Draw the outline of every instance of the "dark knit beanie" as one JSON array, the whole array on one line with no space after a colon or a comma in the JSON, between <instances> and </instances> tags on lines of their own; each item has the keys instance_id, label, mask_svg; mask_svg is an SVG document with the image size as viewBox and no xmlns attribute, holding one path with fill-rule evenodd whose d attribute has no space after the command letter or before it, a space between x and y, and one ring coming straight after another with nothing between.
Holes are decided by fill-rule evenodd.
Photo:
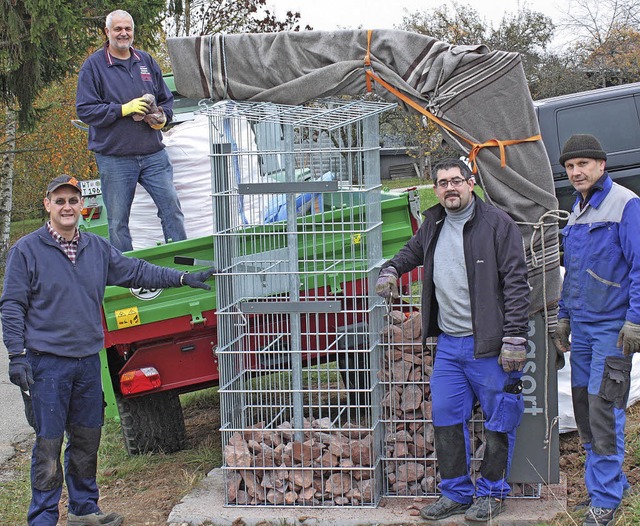
<instances>
[{"instance_id":1,"label":"dark knit beanie","mask_svg":"<svg viewBox=\"0 0 640 526\"><path fill-rule=\"evenodd\" d=\"M601 145L597 138L589 134L574 134L566 142L563 148L562 153L559 159L560 164L563 166L568 159L577 158L586 158L607 160L607 153L602 149Z\"/></svg>"}]
</instances>

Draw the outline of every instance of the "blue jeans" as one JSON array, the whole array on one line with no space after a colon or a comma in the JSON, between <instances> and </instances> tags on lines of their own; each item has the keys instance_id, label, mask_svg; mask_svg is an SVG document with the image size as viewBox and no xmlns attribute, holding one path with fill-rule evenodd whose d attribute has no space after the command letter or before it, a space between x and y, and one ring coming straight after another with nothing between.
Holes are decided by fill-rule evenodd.
<instances>
[{"instance_id":1,"label":"blue jeans","mask_svg":"<svg viewBox=\"0 0 640 526\"><path fill-rule=\"evenodd\" d=\"M123 252L133 249L129 226L130 209L135 195L136 186L138 182L150 195L157 207L165 241L178 241L186 239L183 214L173 180L173 170L165 148L156 153L138 156L107 156L96 153L95 155L100 175L103 198L107 210L109 237L111 244Z\"/></svg>"},{"instance_id":2,"label":"blue jeans","mask_svg":"<svg viewBox=\"0 0 640 526\"><path fill-rule=\"evenodd\" d=\"M496 356L476 359L474 355L474 336L457 337L439 334L431 383L433 424L436 437L436 452L441 472L440 488L443 495L459 503L470 503L475 493L477 497L489 496L502 499L510 493L510 487L507 482L515 441L516 429L524 409L523 400L512 404L511 394L505 393L504 388L520 379L521 372L506 373L498 363ZM468 424L477 399L480 403L485 419L486 448L479 477L474 485L469 473L472 454Z\"/></svg>"},{"instance_id":3,"label":"blue jeans","mask_svg":"<svg viewBox=\"0 0 640 526\"><path fill-rule=\"evenodd\" d=\"M83 358L70 358L29 351L28 358L32 367L34 382L30 389L36 436L32 454L31 471L32 498L28 513L28 526L56 526L59 516L58 504L61 496L63 475L66 482L69 496L68 512L78 515L85 515L99 511L98 503L99 493L96 479L97 457L103 418L103 397L100 373L100 360L98 354ZM64 471L60 463L60 454L65 432L67 437L64 459Z\"/></svg>"}]
</instances>

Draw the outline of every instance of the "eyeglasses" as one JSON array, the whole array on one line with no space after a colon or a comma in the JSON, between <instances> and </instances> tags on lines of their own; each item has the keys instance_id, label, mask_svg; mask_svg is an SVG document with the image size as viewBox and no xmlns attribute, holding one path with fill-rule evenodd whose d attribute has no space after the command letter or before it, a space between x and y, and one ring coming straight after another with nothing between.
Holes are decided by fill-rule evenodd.
<instances>
[{"instance_id":1,"label":"eyeglasses","mask_svg":"<svg viewBox=\"0 0 640 526\"><path fill-rule=\"evenodd\" d=\"M68 203L69 205L74 206L79 204L80 202L80 198L76 197L72 197L68 199L60 198L55 199L55 201L50 201L54 204L58 206L63 206Z\"/></svg>"},{"instance_id":2,"label":"eyeglasses","mask_svg":"<svg viewBox=\"0 0 640 526\"><path fill-rule=\"evenodd\" d=\"M456 177L449 180L441 179L443 180L438 180L436 183L437 186L442 189L446 189L449 185L450 183L453 188L457 188L467 181L466 179L458 177Z\"/></svg>"}]
</instances>

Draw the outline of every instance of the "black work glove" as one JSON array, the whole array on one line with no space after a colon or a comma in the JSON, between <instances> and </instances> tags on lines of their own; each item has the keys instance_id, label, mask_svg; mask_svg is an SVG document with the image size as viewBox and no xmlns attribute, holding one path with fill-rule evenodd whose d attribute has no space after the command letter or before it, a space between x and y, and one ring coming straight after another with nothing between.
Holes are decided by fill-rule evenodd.
<instances>
[{"instance_id":1,"label":"black work glove","mask_svg":"<svg viewBox=\"0 0 640 526\"><path fill-rule=\"evenodd\" d=\"M619 333L617 344L617 346L622 348L624 356L629 356L636 352L640 352L640 325L626 320L623 326Z\"/></svg>"},{"instance_id":2,"label":"black work glove","mask_svg":"<svg viewBox=\"0 0 640 526\"><path fill-rule=\"evenodd\" d=\"M570 320L567 318L562 318L558 320L556 329L553 335L553 341L556 348L559 352L563 353L567 352L571 350L571 345L569 341L570 333L571 335Z\"/></svg>"},{"instance_id":3,"label":"black work glove","mask_svg":"<svg viewBox=\"0 0 640 526\"><path fill-rule=\"evenodd\" d=\"M397 271L393 266L388 266L381 270L375 286L375 292L384 299L398 299L399 297L398 284L397 286L398 275Z\"/></svg>"},{"instance_id":4,"label":"black work glove","mask_svg":"<svg viewBox=\"0 0 640 526\"><path fill-rule=\"evenodd\" d=\"M527 351L526 346L526 339L522 337L503 337L502 342L503 342L500 355L499 354L498 362L502 367L505 372L522 371L525 364Z\"/></svg>"},{"instance_id":5,"label":"black work glove","mask_svg":"<svg viewBox=\"0 0 640 526\"><path fill-rule=\"evenodd\" d=\"M34 382L31 366L25 354L18 355L9 356L9 369L8 369L10 381L14 384L20 387L22 391L29 391L30 387Z\"/></svg>"},{"instance_id":6,"label":"black work glove","mask_svg":"<svg viewBox=\"0 0 640 526\"><path fill-rule=\"evenodd\" d=\"M194 288L198 288L206 290L211 290L211 286L204 282L215 273L218 271L214 268L210 268L205 270L191 273L185 272L180 278L180 284L184 286L188 286Z\"/></svg>"}]
</instances>

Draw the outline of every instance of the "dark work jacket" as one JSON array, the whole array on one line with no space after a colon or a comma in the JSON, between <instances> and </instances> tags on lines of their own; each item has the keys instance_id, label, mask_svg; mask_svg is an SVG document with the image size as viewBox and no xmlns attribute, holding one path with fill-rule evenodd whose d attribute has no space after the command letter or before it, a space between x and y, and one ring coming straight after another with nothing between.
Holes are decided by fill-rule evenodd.
<instances>
[{"instance_id":1,"label":"dark work jacket","mask_svg":"<svg viewBox=\"0 0 640 526\"><path fill-rule=\"evenodd\" d=\"M471 313L475 345L474 354L476 358L499 356L504 336L527 337L530 288L527 279L527 271L522 236L517 225L505 212L475 197L475 212L465 225L463 231L464 251L471 305ZM422 313L423 339L441 333L437 323L438 307L433 282L435 246L446 215L444 207L439 204L424 212L425 219L417 232L397 254L382 267L393 266L400 276L424 264L424 278L422 294Z\"/></svg>"}]
</instances>

